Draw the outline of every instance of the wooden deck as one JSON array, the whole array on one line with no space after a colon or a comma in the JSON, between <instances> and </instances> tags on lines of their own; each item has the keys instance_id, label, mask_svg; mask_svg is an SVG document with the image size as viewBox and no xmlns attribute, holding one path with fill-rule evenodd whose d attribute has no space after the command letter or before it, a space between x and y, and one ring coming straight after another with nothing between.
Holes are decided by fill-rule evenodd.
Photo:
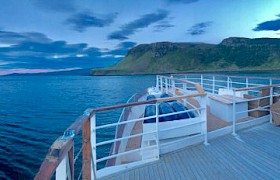
<instances>
[{"instance_id":1,"label":"wooden deck","mask_svg":"<svg viewBox=\"0 0 280 180\"><path fill-rule=\"evenodd\" d=\"M102 179L125 179L123 180L136 179L140 180L143 179L202 179L279 179L280 175L280 127L276 127L270 124L266 123L265 124L238 132L239 138L229 135L214 139L210 141L208 146L202 145L191 146L178 151L167 154L161 156L159 161L151 163L129 170L112 175Z\"/></svg>"}]
</instances>

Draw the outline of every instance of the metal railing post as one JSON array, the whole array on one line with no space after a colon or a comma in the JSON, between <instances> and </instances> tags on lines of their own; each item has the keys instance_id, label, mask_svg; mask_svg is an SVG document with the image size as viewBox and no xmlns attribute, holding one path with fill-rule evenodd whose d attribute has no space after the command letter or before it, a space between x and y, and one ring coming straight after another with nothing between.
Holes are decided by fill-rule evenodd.
<instances>
[{"instance_id":1,"label":"metal railing post","mask_svg":"<svg viewBox=\"0 0 280 180\"><path fill-rule=\"evenodd\" d=\"M249 86L249 82L247 77L246 79L246 88L250 87Z\"/></svg>"},{"instance_id":2,"label":"metal railing post","mask_svg":"<svg viewBox=\"0 0 280 180\"><path fill-rule=\"evenodd\" d=\"M200 103L200 107L202 108L201 111L201 121L203 121L203 125L204 139L204 145L209 145L208 141L208 137L207 122L207 112L206 97L207 99L206 95L200 97L201 102Z\"/></svg>"},{"instance_id":3,"label":"metal railing post","mask_svg":"<svg viewBox=\"0 0 280 180\"><path fill-rule=\"evenodd\" d=\"M159 139L159 109L158 105L159 105L157 101L155 105L156 105L156 131L157 135L156 133L157 140L156 138L157 144L157 157L155 158L159 159L160 148Z\"/></svg>"},{"instance_id":4,"label":"metal railing post","mask_svg":"<svg viewBox=\"0 0 280 180\"><path fill-rule=\"evenodd\" d=\"M160 89L163 94L163 79L161 75L160 77Z\"/></svg>"},{"instance_id":5,"label":"metal railing post","mask_svg":"<svg viewBox=\"0 0 280 180\"><path fill-rule=\"evenodd\" d=\"M236 97L236 92L237 91L233 90L233 102L231 103L233 103L232 118L233 121L232 126L232 135L236 136L237 135L236 132L236 102L235 95Z\"/></svg>"},{"instance_id":6,"label":"metal railing post","mask_svg":"<svg viewBox=\"0 0 280 180\"><path fill-rule=\"evenodd\" d=\"M169 79L165 78L165 93L168 93L168 80Z\"/></svg>"},{"instance_id":7,"label":"metal railing post","mask_svg":"<svg viewBox=\"0 0 280 180\"><path fill-rule=\"evenodd\" d=\"M156 79L156 90L159 90L159 76L157 74Z\"/></svg>"},{"instance_id":8,"label":"metal railing post","mask_svg":"<svg viewBox=\"0 0 280 180\"><path fill-rule=\"evenodd\" d=\"M97 179L96 174L97 169L96 156L96 149L97 151L96 146L96 117L95 113L93 114L92 115L90 119L90 136L91 152L91 180L93 180Z\"/></svg>"},{"instance_id":9,"label":"metal railing post","mask_svg":"<svg viewBox=\"0 0 280 180\"><path fill-rule=\"evenodd\" d=\"M172 86L173 94L176 95L175 92L176 91L175 88L175 80L171 80Z\"/></svg>"},{"instance_id":10,"label":"metal railing post","mask_svg":"<svg viewBox=\"0 0 280 180\"><path fill-rule=\"evenodd\" d=\"M55 179L65 179L69 178L67 176L67 167L68 155L66 155L62 161L60 163L56 169L56 173L55 177L56 175Z\"/></svg>"},{"instance_id":11,"label":"metal railing post","mask_svg":"<svg viewBox=\"0 0 280 180\"><path fill-rule=\"evenodd\" d=\"M270 107L273 103L273 87L270 87L270 105L269 103ZM270 123L272 123L272 114L270 110ZM269 79L270 86L272 86L272 79Z\"/></svg>"}]
</instances>

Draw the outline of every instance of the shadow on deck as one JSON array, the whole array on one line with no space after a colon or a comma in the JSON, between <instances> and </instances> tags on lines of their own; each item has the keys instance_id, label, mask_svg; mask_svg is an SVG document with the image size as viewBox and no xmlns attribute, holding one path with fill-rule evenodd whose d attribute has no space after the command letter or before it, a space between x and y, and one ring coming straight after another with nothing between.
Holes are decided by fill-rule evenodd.
<instances>
[{"instance_id":1,"label":"shadow on deck","mask_svg":"<svg viewBox=\"0 0 280 180\"><path fill-rule=\"evenodd\" d=\"M227 135L210 141L208 146L202 145L198 145L192 146L170 153L161 156L159 161L158 161L141 166L109 176L102 179L140 179L177 179L231 179L276 179L280 177L280 127L276 127L266 122L265 124L248 129L243 130L238 132L238 136L237 138L231 135Z\"/></svg>"}]
</instances>

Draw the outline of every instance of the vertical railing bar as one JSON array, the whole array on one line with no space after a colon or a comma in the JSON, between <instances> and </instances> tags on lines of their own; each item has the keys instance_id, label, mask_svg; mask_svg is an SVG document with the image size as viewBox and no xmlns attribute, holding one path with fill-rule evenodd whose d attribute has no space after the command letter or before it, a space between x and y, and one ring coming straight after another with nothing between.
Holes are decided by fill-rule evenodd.
<instances>
[{"instance_id":1,"label":"vertical railing bar","mask_svg":"<svg viewBox=\"0 0 280 180\"><path fill-rule=\"evenodd\" d=\"M163 79L161 75L160 77L160 85L161 91L163 94Z\"/></svg>"},{"instance_id":2,"label":"vertical railing bar","mask_svg":"<svg viewBox=\"0 0 280 180\"><path fill-rule=\"evenodd\" d=\"M203 123L204 125L203 129L204 131L204 145L209 145L208 141L208 137L207 122L207 109L206 100L207 96L205 95L206 96L201 96L200 99L201 102L199 103L201 104L200 107L202 108L201 111L200 118L201 116L201 121L205 122Z\"/></svg>"},{"instance_id":3,"label":"vertical railing bar","mask_svg":"<svg viewBox=\"0 0 280 180\"><path fill-rule=\"evenodd\" d=\"M176 91L175 88L175 80L170 81L172 82L172 86L173 94L176 95L175 92Z\"/></svg>"},{"instance_id":4,"label":"vertical railing bar","mask_svg":"<svg viewBox=\"0 0 280 180\"><path fill-rule=\"evenodd\" d=\"M159 113L159 109L158 105L159 105L157 101L155 105L156 105L156 129L157 135L156 133L157 139L157 159L159 159L160 150L159 139L159 115L158 117Z\"/></svg>"},{"instance_id":5,"label":"vertical railing bar","mask_svg":"<svg viewBox=\"0 0 280 180\"><path fill-rule=\"evenodd\" d=\"M273 103L273 87L270 87L270 107ZM272 114L270 110L270 123L272 123ZM270 86L272 86L272 80L270 77L269 82Z\"/></svg>"},{"instance_id":6,"label":"vertical railing bar","mask_svg":"<svg viewBox=\"0 0 280 180\"><path fill-rule=\"evenodd\" d=\"M233 125L232 129L233 133L232 131L232 135L236 136L237 135L236 132L236 102L235 95L236 97L236 92L237 91L233 90L233 105L232 114L233 120L232 127Z\"/></svg>"},{"instance_id":7,"label":"vertical railing bar","mask_svg":"<svg viewBox=\"0 0 280 180\"><path fill-rule=\"evenodd\" d=\"M156 89L157 91L159 87L158 83L159 85L159 81L158 78L159 78L157 74L156 76Z\"/></svg>"},{"instance_id":8,"label":"vertical railing bar","mask_svg":"<svg viewBox=\"0 0 280 180\"><path fill-rule=\"evenodd\" d=\"M95 113L93 114L92 115L90 119L90 136L91 152L91 178L92 180L96 180L97 178L96 174L97 170L96 155L97 148L96 147L96 115Z\"/></svg>"},{"instance_id":9,"label":"vertical railing bar","mask_svg":"<svg viewBox=\"0 0 280 180\"><path fill-rule=\"evenodd\" d=\"M55 179L66 179L67 177L67 167L68 155L66 155L57 167L56 170Z\"/></svg>"},{"instance_id":10,"label":"vertical railing bar","mask_svg":"<svg viewBox=\"0 0 280 180\"><path fill-rule=\"evenodd\" d=\"M165 78L165 92L167 95L168 91L168 80L169 79Z\"/></svg>"}]
</instances>

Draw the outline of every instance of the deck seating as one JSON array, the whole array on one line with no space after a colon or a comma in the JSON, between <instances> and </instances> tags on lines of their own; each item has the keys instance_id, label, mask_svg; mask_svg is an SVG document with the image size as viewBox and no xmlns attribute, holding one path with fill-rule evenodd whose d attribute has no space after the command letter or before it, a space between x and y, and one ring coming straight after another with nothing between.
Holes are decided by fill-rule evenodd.
<instances>
[{"instance_id":1,"label":"deck seating","mask_svg":"<svg viewBox=\"0 0 280 180\"><path fill-rule=\"evenodd\" d=\"M147 117L156 115L156 106L154 105L147 105L145 108L144 118L145 117ZM152 118L144 120L144 123L152 123L156 122L156 118Z\"/></svg>"},{"instance_id":2,"label":"deck seating","mask_svg":"<svg viewBox=\"0 0 280 180\"><path fill-rule=\"evenodd\" d=\"M161 95L160 98L165 98L172 97L168 94L165 93ZM177 100L168 100L170 101L165 101L168 102L173 102Z\"/></svg>"},{"instance_id":3,"label":"deck seating","mask_svg":"<svg viewBox=\"0 0 280 180\"><path fill-rule=\"evenodd\" d=\"M177 101L175 101L170 103L166 102L163 102L159 104L159 114L167 114L176 112L185 111L189 109ZM159 118L159 122L171 121L176 120L183 119L194 118L196 117L194 113L192 112L186 112L182 113L161 117ZM145 110L144 117L147 117L156 115L156 106L150 104L145 107ZM144 123L155 123L156 121L156 119L155 118L152 118L144 120Z\"/></svg>"},{"instance_id":4,"label":"deck seating","mask_svg":"<svg viewBox=\"0 0 280 180\"><path fill-rule=\"evenodd\" d=\"M174 110L169 103L165 102L163 102L159 104L159 114L167 114L176 112ZM176 114L174 115L170 115L162 117L159 118L159 122L170 121L178 119Z\"/></svg>"},{"instance_id":5,"label":"deck seating","mask_svg":"<svg viewBox=\"0 0 280 180\"><path fill-rule=\"evenodd\" d=\"M175 112L176 110L176 112L185 111L189 109L181 104L182 103L177 102L173 102L171 105ZM195 116L193 112L184 112L186 113L181 113L177 115L178 117L178 119L183 119L194 118Z\"/></svg>"},{"instance_id":6,"label":"deck seating","mask_svg":"<svg viewBox=\"0 0 280 180\"><path fill-rule=\"evenodd\" d=\"M269 97L260 99L256 100L253 100L248 102L248 110L258 108L259 108L270 105L269 104ZM259 93L257 97L246 94L244 94L244 98L249 99L253 99L259 97L265 97L270 95L270 88L266 88L262 89L260 93ZM269 114L269 111L263 110L254 110L256 111L251 111L249 112L249 116L258 118Z\"/></svg>"}]
</instances>

